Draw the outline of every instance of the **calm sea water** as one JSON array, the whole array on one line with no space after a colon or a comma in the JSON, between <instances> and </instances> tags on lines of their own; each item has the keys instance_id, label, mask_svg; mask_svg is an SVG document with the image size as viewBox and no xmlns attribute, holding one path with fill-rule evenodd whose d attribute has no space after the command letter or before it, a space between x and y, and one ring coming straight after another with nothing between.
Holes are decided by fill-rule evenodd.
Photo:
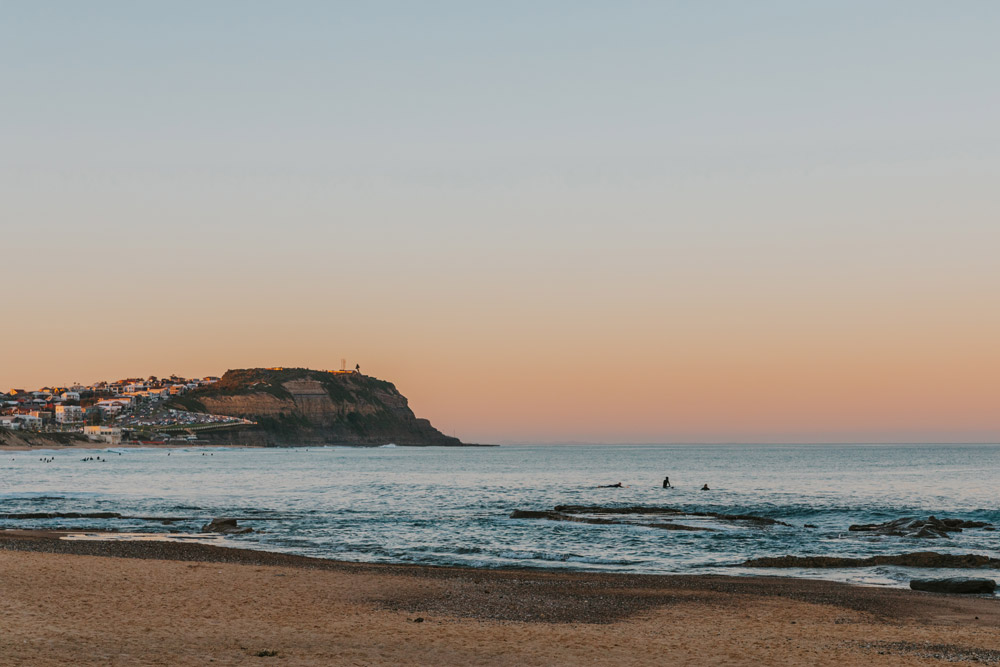
<instances>
[{"instance_id":1,"label":"calm sea water","mask_svg":"<svg viewBox=\"0 0 1000 667\"><path fill-rule=\"evenodd\" d=\"M140 519L0 519L1 527L113 528L125 532L195 532L214 516L236 516L259 532L225 539L225 544L352 561L662 573L778 574L902 586L916 571L890 567L837 570L752 570L735 567L747 558L788 554L862 556L930 550L1000 556L1000 531L969 530L938 540L875 536L847 531L849 524L879 522L906 516L975 519L999 524L1000 446L508 446L496 448L446 448L172 449L113 449L100 452L19 452L0 454L0 514L34 512L116 512L133 517L176 517L174 525ZM775 518L793 525L764 528L708 521L717 532L684 532L623 525L600 525L508 518L514 509L544 510L560 504L667 506L685 510L749 514ZM669 475L676 489L661 489L662 476ZM979 574L948 569L934 575ZM107 462L82 462L87 455L107 458ZM623 489L594 488L621 481Z\"/></svg>"}]
</instances>

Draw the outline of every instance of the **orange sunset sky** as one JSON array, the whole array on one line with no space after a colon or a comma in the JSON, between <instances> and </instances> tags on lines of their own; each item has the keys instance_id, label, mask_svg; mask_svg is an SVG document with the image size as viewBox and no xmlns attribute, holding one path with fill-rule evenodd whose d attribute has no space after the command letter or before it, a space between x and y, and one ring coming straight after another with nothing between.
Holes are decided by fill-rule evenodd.
<instances>
[{"instance_id":1,"label":"orange sunset sky","mask_svg":"<svg viewBox=\"0 0 1000 667\"><path fill-rule=\"evenodd\" d=\"M11 5L0 31L0 86L0 257L5 295L0 308L0 390L151 375L219 375L228 368L272 365L337 368L341 358L397 385L419 416L468 442L1000 442L1000 113L998 4L964 3L961 12L932 2L736 3L301 3L296 13L268 5L219 4Z\"/></svg>"}]
</instances>

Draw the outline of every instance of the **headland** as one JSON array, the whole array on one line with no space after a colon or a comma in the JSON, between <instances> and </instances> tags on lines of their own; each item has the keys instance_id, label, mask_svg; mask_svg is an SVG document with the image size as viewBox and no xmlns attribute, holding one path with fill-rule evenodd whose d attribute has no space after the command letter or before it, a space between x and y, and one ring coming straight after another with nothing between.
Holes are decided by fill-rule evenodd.
<instances>
[{"instance_id":1,"label":"headland","mask_svg":"<svg viewBox=\"0 0 1000 667\"><path fill-rule=\"evenodd\" d=\"M197 435L209 444L279 446L337 444L375 446L389 443L413 446L458 446L463 444L459 439L445 435L431 425L428 420L417 418L409 407L408 401L392 383L355 372L314 370L299 368L257 368L229 370L218 381L170 399L166 407L243 420L236 428L206 430Z\"/></svg>"},{"instance_id":2,"label":"headland","mask_svg":"<svg viewBox=\"0 0 1000 667\"><path fill-rule=\"evenodd\" d=\"M466 446L458 438L443 434L426 419L417 418L406 399L391 382L365 375L358 369L334 371L273 367L228 370L222 377L189 378L136 378L67 387L47 387L33 391L14 389L0 396L0 448L18 449L134 445L314 446L319 445L375 446L394 444L402 446Z\"/></svg>"}]
</instances>

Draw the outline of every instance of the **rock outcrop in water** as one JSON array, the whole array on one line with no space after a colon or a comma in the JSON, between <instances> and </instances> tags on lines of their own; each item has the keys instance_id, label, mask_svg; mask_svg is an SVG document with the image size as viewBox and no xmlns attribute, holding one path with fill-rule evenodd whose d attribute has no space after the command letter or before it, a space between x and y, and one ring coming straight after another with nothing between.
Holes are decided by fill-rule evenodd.
<instances>
[{"instance_id":1,"label":"rock outcrop in water","mask_svg":"<svg viewBox=\"0 0 1000 667\"><path fill-rule=\"evenodd\" d=\"M816 556L798 556L766 557L747 560L740 566L762 568L847 568L877 566L895 566L925 568L962 568L966 569L981 568L1000 569L1000 559L976 554L945 554L934 552L917 552L912 553L861 558Z\"/></svg>"},{"instance_id":2,"label":"rock outcrop in water","mask_svg":"<svg viewBox=\"0 0 1000 667\"><path fill-rule=\"evenodd\" d=\"M238 534L245 534L254 532L252 528L245 526L239 526L237 520L233 518L214 518L208 523L201 527L201 533Z\"/></svg>"},{"instance_id":3,"label":"rock outcrop in water","mask_svg":"<svg viewBox=\"0 0 1000 667\"><path fill-rule=\"evenodd\" d=\"M10 513L0 514L0 519L28 520L51 519L79 519L83 518L98 519L103 519L122 518L122 514L115 512L91 512L87 513L73 512L31 512L27 513Z\"/></svg>"},{"instance_id":4,"label":"rock outcrop in water","mask_svg":"<svg viewBox=\"0 0 1000 667\"><path fill-rule=\"evenodd\" d=\"M986 522L976 521L970 521L954 518L937 519L934 515L925 520L913 518L903 518L879 524L869 524L851 525L848 531L863 532L869 532L882 535L911 537L916 538L949 538L948 532L960 532L968 528L983 528L992 529L991 525Z\"/></svg>"},{"instance_id":5,"label":"rock outcrop in water","mask_svg":"<svg viewBox=\"0 0 1000 667\"><path fill-rule=\"evenodd\" d=\"M786 523L775 519L753 515L731 514L712 512L694 512L668 507L642 506L614 507L574 505L559 505L554 508L556 512L572 514L605 514L628 515L682 515L694 517L713 518L724 521L737 522L746 522L758 525L772 525L791 526Z\"/></svg>"},{"instance_id":6,"label":"rock outcrop in water","mask_svg":"<svg viewBox=\"0 0 1000 667\"><path fill-rule=\"evenodd\" d=\"M739 515L710 512L690 512L674 508L641 506L617 507L570 505L558 505L552 510L535 511L531 510L515 510L509 517L517 519L542 519L604 525L632 525L667 530L698 531L715 532L714 528L684 525L672 522L674 517L709 518L730 522L745 522L755 526L790 525L774 519L750 515ZM623 518L627 516L669 516L673 518L663 521L641 521ZM617 518L603 518L611 515Z\"/></svg>"},{"instance_id":7,"label":"rock outcrop in water","mask_svg":"<svg viewBox=\"0 0 1000 667\"><path fill-rule=\"evenodd\" d=\"M960 594L992 594L996 588L995 580L983 578L977 578L955 577L956 578L932 579L914 579L910 581L910 588L914 590L943 593Z\"/></svg>"},{"instance_id":8,"label":"rock outcrop in water","mask_svg":"<svg viewBox=\"0 0 1000 667\"><path fill-rule=\"evenodd\" d=\"M519 519L542 519L602 525L633 525L666 530L715 532L713 528L689 526L670 522L641 522L602 518L577 516L556 511L542 511L516 510L511 513L510 518Z\"/></svg>"},{"instance_id":9,"label":"rock outcrop in water","mask_svg":"<svg viewBox=\"0 0 1000 667\"><path fill-rule=\"evenodd\" d=\"M463 445L459 439L442 434L425 419L418 419L392 383L357 373L335 373L305 369L258 369L230 370L217 382L173 399L170 407L248 419L256 422L254 426L199 433L199 437L215 444L240 444L274 446L334 444L361 445Z\"/></svg>"}]
</instances>

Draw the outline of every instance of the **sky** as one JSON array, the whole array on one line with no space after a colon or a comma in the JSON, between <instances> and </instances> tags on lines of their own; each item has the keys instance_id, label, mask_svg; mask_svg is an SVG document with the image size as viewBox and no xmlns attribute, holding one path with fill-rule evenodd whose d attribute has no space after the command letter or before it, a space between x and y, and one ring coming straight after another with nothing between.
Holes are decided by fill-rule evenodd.
<instances>
[{"instance_id":1,"label":"sky","mask_svg":"<svg viewBox=\"0 0 1000 667\"><path fill-rule=\"evenodd\" d=\"M1000 442L1000 40L1000 4L988 1L559 2L62 2L0 2L0 389L152 375L219 375L229 368L276 365L337 369L342 359L398 386L420 417L468 442Z\"/></svg>"}]
</instances>

